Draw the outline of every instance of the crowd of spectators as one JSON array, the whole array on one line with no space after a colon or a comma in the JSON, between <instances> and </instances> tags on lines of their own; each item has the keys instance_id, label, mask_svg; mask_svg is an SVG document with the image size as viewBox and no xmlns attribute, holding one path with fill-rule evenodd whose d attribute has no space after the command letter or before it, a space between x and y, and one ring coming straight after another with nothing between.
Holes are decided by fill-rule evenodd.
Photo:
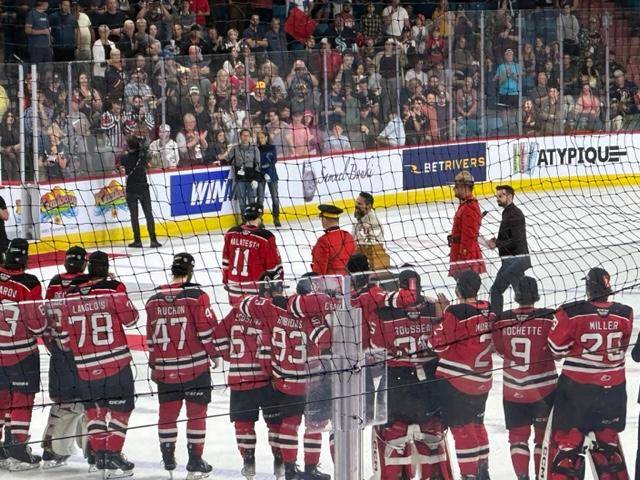
<instances>
[{"instance_id":1,"label":"crowd of spectators","mask_svg":"<svg viewBox=\"0 0 640 480\"><path fill-rule=\"evenodd\" d=\"M575 14L573 3L529 2L538 9L524 12L520 23L509 1L500 1L497 10L485 13L482 39L479 12L450 7L447 0L421 8L395 0L383 3L339 1L291 2L290 12L281 19L269 0L241 4L245 6L201 0L107 0L103 1L36 0L32 7L19 1L15 10L2 12L14 28L4 28L5 62L16 57L38 65L37 116L31 103L31 77L26 74L25 124L28 141L38 121L40 170L50 179L114 170L130 134L149 141L153 167L170 168L227 162L229 153L240 141L240 131L249 129L254 143L259 132L266 132L278 158L376 147L423 144L488 135L539 135L608 128L615 130L632 127L640 104L638 89L612 51L607 58L600 17L592 16L584 26ZM0 82L0 130L3 178L17 178L17 103L8 100L5 82ZM611 76L609 104L605 103L605 59Z\"/></svg>"}]
</instances>

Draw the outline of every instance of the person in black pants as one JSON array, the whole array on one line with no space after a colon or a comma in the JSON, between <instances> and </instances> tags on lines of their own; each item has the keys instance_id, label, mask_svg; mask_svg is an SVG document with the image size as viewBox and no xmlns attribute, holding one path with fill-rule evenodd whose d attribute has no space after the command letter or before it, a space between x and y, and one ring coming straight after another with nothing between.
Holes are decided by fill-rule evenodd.
<instances>
[{"instance_id":1,"label":"person in black pants","mask_svg":"<svg viewBox=\"0 0 640 480\"><path fill-rule=\"evenodd\" d=\"M0 261L3 262L4 260L4 253L9 245L9 239L8 239L5 227L5 222L9 220L9 211L6 204L4 197L0 196L0 257Z\"/></svg>"},{"instance_id":2,"label":"person in black pants","mask_svg":"<svg viewBox=\"0 0 640 480\"><path fill-rule=\"evenodd\" d=\"M635 468L635 478L636 480L640 479L640 427L638 431L637 450ZM640 363L640 332L638 337L633 347L631 354L632 358L636 363ZM640 393L637 401L640 403Z\"/></svg>"},{"instance_id":3,"label":"person in black pants","mask_svg":"<svg viewBox=\"0 0 640 480\"><path fill-rule=\"evenodd\" d=\"M131 221L134 237L134 242L128 245L132 248L142 248L139 221L138 201L139 201L146 219L147 228L150 239L150 246L153 248L161 247L161 244L157 241L148 181L146 172L148 161L147 152L142 148L141 139L132 136L127 139L128 153L122 157L121 165L126 175L126 198L131 217Z\"/></svg>"},{"instance_id":4,"label":"person in black pants","mask_svg":"<svg viewBox=\"0 0 640 480\"><path fill-rule=\"evenodd\" d=\"M504 209L500 226L498 236L487 241L489 248L493 249L497 248L502 261L501 265L490 291L491 311L497 315L501 314L503 309L503 295L509 286L515 286L524 275L526 270L532 267L526 237L526 222L523 212L513 203L515 191L509 184L496 187L496 197L498 205Z\"/></svg>"}]
</instances>

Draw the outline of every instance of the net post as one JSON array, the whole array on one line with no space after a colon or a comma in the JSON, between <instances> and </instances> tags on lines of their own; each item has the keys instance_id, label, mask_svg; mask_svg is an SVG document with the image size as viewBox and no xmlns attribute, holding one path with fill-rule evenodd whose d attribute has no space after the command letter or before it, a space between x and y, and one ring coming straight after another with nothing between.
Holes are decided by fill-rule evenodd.
<instances>
[{"instance_id":1,"label":"net post","mask_svg":"<svg viewBox=\"0 0 640 480\"><path fill-rule=\"evenodd\" d=\"M362 316L361 309L352 307L350 294L351 288L350 276L345 276L343 280L343 290L344 294L342 304L335 314L333 329L333 353L334 367L336 372L333 376L332 389L334 399L333 410L335 444L334 479L362 480L362 440L361 429L363 421L361 405L363 401L361 329Z\"/></svg>"}]
</instances>

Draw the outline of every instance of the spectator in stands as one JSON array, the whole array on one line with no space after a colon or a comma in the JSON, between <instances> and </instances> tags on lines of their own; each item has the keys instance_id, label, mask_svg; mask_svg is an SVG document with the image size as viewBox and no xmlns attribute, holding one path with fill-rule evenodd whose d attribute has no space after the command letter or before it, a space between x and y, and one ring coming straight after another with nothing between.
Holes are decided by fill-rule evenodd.
<instances>
[{"instance_id":1,"label":"spectator in stands","mask_svg":"<svg viewBox=\"0 0 640 480\"><path fill-rule=\"evenodd\" d=\"M271 144L275 146L278 158L281 158L291 156L293 152L293 142L291 125L281 120L279 112L275 109L271 109L267 114L267 118L268 122L264 128L267 133L269 133Z\"/></svg>"},{"instance_id":2,"label":"spectator in stands","mask_svg":"<svg viewBox=\"0 0 640 480\"><path fill-rule=\"evenodd\" d=\"M269 44L269 43L265 36L265 32L261 24L260 17L258 14L252 14L250 17L249 25L243 32L242 36L245 43L251 50L252 52L259 53L265 52Z\"/></svg>"},{"instance_id":3,"label":"spectator in stands","mask_svg":"<svg viewBox=\"0 0 640 480\"><path fill-rule=\"evenodd\" d=\"M343 94L343 86L341 82L336 80L331 84L330 91L327 96L328 96L328 113L336 118L339 118L342 124L344 124L346 117L345 98Z\"/></svg>"},{"instance_id":4,"label":"spectator in stands","mask_svg":"<svg viewBox=\"0 0 640 480\"><path fill-rule=\"evenodd\" d=\"M240 62L235 65L234 71L230 77L230 83L232 84L233 88L242 98L247 98L245 97L255 90L256 81L252 78L247 76L246 67L244 63Z\"/></svg>"},{"instance_id":5,"label":"spectator in stands","mask_svg":"<svg viewBox=\"0 0 640 480\"><path fill-rule=\"evenodd\" d=\"M0 156L2 159L2 179L7 180L17 180L20 176L20 146L19 127L14 112L9 110L4 113L0 127Z\"/></svg>"},{"instance_id":6,"label":"spectator in stands","mask_svg":"<svg viewBox=\"0 0 640 480\"><path fill-rule=\"evenodd\" d=\"M40 146L39 159L39 163L41 179L49 181L54 180L63 180L66 176L67 168L69 164L68 147L64 140L64 133L57 123L53 123L45 129L45 134L41 136L42 140Z\"/></svg>"},{"instance_id":7,"label":"spectator in stands","mask_svg":"<svg viewBox=\"0 0 640 480\"><path fill-rule=\"evenodd\" d=\"M93 43L92 51L93 65L93 82L96 88L103 93L106 93L106 88L105 73L107 68L107 64L106 60L110 58L110 54L111 50L116 48L116 44L109 39L109 27L103 24L99 26L98 31L99 38Z\"/></svg>"},{"instance_id":8,"label":"spectator in stands","mask_svg":"<svg viewBox=\"0 0 640 480\"><path fill-rule=\"evenodd\" d=\"M119 50L124 58L133 58L136 53L136 49L135 30L136 30L135 23L131 20L125 20L123 25L122 30L116 43Z\"/></svg>"},{"instance_id":9,"label":"spectator in stands","mask_svg":"<svg viewBox=\"0 0 640 480\"><path fill-rule=\"evenodd\" d=\"M268 60L260 67L261 77L267 84L267 93L271 88L278 87L282 92L286 92L287 89L284 80L280 77L279 72L279 67L273 62Z\"/></svg>"},{"instance_id":10,"label":"spectator in stands","mask_svg":"<svg viewBox=\"0 0 640 480\"><path fill-rule=\"evenodd\" d=\"M575 95L580 92L579 77L579 71L577 67L573 62L572 57L568 54L565 53L563 56L563 63L562 67L563 73L563 86L565 94Z\"/></svg>"},{"instance_id":11,"label":"spectator in stands","mask_svg":"<svg viewBox=\"0 0 640 480\"><path fill-rule=\"evenodd\" d=\"M98 166L94 166L92 161L95 157L93 149L89 149L89 142L91 127L89 120L81 110L81 98L76 94L72 94L69 104L69 110L66 127L67 143L69 147L68 154L71 160L70 165L76 174L91 174L97 171Z\"/></svg>"},{"instance_id":12,"label":"spectator in stands","mask_svg":"<svg viewBox=\"0 0 640 480\"><path fill-rule=\"evenodd\" d=\"M278 183L278 175L276 167L277 157L276 148L270 142L269 134L265 132L257 132L257 142L260 153L260 171L263 176L263 181L259 182L257 197L257 201L261 206L264 203L265 183L269 190L272 205L271 210L275 228L281 227L281 223L279 218L280 210L279 206Z\"/></svg>"},{"instance_id":13,"label":"spectator in stands","mask_svg":"<svg viewBox=\"0 0 640 480\"><path fill-rule=\"evenodd\" d=\"M220 104L225 101L230 99L231 95L236 93L234 88L230 81L230 75L225 69L221 69L217 72L215 81L211 84L211 90L216 99L217 103Z\"/></svg>"},{"instance_id":14,"label":"spectator in stands","mask_svg":"<svg viewBox=\"0 0 640 480\"><path fill-rule=\"evenodd\" d=\"M218 162L221 164L226 164L228 154L233 146L228 143L225 132L222 128L217 130L213 131L211 142L209 142L209 153L208 155L212 162Z\"/></svg>"},{"instance_id":15,"label":"spectator in stands","mask_svg":"<svg viewBox=\"0 0 640 480\"><path fill-rule=\"evenodd\" d=\"M256 82L254 91L249 95L249 110L251 123L264 123L267 112L271 109L276 107L271 101L266 94L267 84L261 80Z\"/></svg>"},{"instance_id":16,"label":"spectator in stands","mask_svg":"<svg viewBox=\"0 0 640 480\"><path fill-rule=\"evenodd\" d=\"M330 41L331 48L340 53L344 53L347 51L353 51L356 35L354 31L351 27L345 26L343 18L341 14L337 14L334 18L332 27L325 34Z\"/></svg>"},{"instance_id":17,"label":"spectator in stands","mask_svg":"<svg viewBox=\"0 0 640 480\"><path fill-rule=\"evenodd\" d=\"M106 10L100 19L99 24L108 25L112 41L116 42L119 40L126 17L124 13L119 7L119 0L106 0L105 2Z\"/></svg>"},{"instance_id":18,"label":"spectator in stands","mask_svg":"<svg viewBox=\"0 0 640 480\"><path fill-rule=\"evenodd\" d=\"M322 146L322 152L323 154L348 152L352 150L349 138L344 133L344 129L342 123L338 120L334 120L334 122L330 127L328 136L325 139Z\"/></svg>"},{"instance_id":19,"label":"spectator in stands","mask_svg":"<svg viewBox=\"0 0 640 480\"><path fill-rule=\"evenodd\" d=\"M397 109L398 97L398 82L400 73L397 67L397 60L396 56L398 53L397 44L394 39L388 38L384 44L384 50L376 55L375 61L376 69L380 76L380 81L381 93L380 97L381 103L381 109L383 117L387 117L389 113L392 109ZM393 0L397 4L399 0Z\"/></svg>"},{"instance_id":20,"label":"spectator in stands","mask_svg":"<svg viewBox=\"0 0 640 480\"><path fill-rule=\"evenodd\" d=\"M584 58L590 56L595 59L596 66L602 70L604 69L605 53L605 47L602 36L600 23L595 15L590 17L586 28L581 29L579 36L579 40L581 55Z\"/></svg>"},{"instance_id":21,"label":"spectator in stands","mask_svg":"<svg viewBox=\"0 0 640 480\"><path fill-rule=\"evenodd\" d=\"M146 54L152 40L151 36L147 32L147 21L143 18L138 18L135 22L135 31L133 36L135 44L135 54Z\"/></svg>"},{"instance_id":22,"label":"spectator in stands","mask_svg":"<svg viewBox=\"0 0 640 480\"><path fill-rule=\"evenodd\" d=\"M460 138L465 138L476 137L478 134L478 93L474 85L472 76L465 77L463 87L458 89L456 92L455 106L457 135Z\"/></svg>"},{"instance_id":23,"label":"spectator in stands","mask_svg":"<svg viewBox=\"0 0 640 480\"><path fill-rule=\"evenodd\" d=\"M315 113L317 110L317 106L312 92L310 91L307 83L301 81L296 84L293 94L288 103L290 106L292 112L303 112L306 110L310 110ZM277 105L277 102L272 102Z\"/></svg>"},{"instance_id":24,"label":"spectator in stands","mask_svg":"<svg viewBox=\"0 0 640 480\"><path fill-rule=\"evenodd\" d=\"M350 143L354 149L374 148L376 145L376 138L380 131L379 121L372 112L371 105L367 103L361 103L359 106L359 122L349 132Z\"/></svg>"},{"instance_id":25,"label":"spectator in stands","mask_svg":"<svg viewBox=\"0 0 640 480\"><path fill-rule=\"evenodd\" d=\"M167 40L170 36L171 23L174 18L172 4L169 0L143 0L138 4L140 8L136 16L138 20L143 19L150 25L155 25L158 29L158 39L162 41Z\"/></svg>"},{"instance_id":26,"label":"spectator in stands","mask_svg":"<svg viewBox=\"0 0 640 480\"><path fill-rule=\"evenodd\" d=\"M83 11L83 7L77 3L73 3L71 7L72 13L76 20L77 26L75 37L76 48L74 56L75 60L87 61L92 59L92 47L95 40L95 34L89 16Z\"/></svg>"},{"instance_id":27,"label":"spectator in stands","mask_svg":"<svg viewBox=\"0 0 640 480\"><path fill-rule=\"evenodd\" d=\"M462 78L470 72L473 65L476 61L471 52L467 47L467 40L465 36L456 37L456 47L453 53L453 65L456 75L458 75Z\"/></svg>"},{"instance_id":28,"label":"spectator in stands","mask_svg":"<svg viewBox=\"0 0 640 480\"><path fill-rule=\"evenodd\" d=\"M316 146L317 140L314 136L313 132L304 124L304 111L294 111L292 114L292 123L291 127L292 135L292 140L293 156L298 157L306 157L310 155L315 155L317 152Z\"/></svg>"},{"instance_id":29,"label":"spectator in stands","mask_svg":"<svg viewBox=\"0 0 640 480\"><path fill-rule=\"evenodd\" d=\"M124 94L128 110L130 105L132 105L133 98L137 96L141 97L146 110L150 110L151 104L155 100L150 86L146 83L147 79L147 76L143 69L137 67L132 73L130 82L125 85Z\"/></svg>"},{"instance_id":30,"label":"spectator in stands","mask_svg":"<svg viewBox=\"0 0 640 480\"><path fill-rule=\"evenodd\" d=\"M209 117L205 107L205 101L198 86L192 85L189 89L189 95L183 99L180 110L182 114L190 113L195 117L198 130L205 131L209 124Z\"/></svg>"},{"instance_id":31,"label":"spectator in stands","mask_svg":"<svg viewBox=\"0 0 640 480\"><path fill-rule=\"evenodd\" d=\"M288 57L287 53L288 47L285 33L284 32L281 27L281 20L277 17L273 17L271 20L269 29L264 36L267 42L267 49L269 52L269 60L277 65L278 69L283 72L286 68L288 63Z\"/></svg>"},{"instance_id":32,"label":"spectator in stands","mask_svg":"<svg viewBox=\"0 0 640 480\"><path fill-rule=\"evenodd\" d=\"M103 115L101 121L101 127L104 134L105 144L105 150L113 152L114 156L118 156L124 151L126 138L124 134L124 121L125 123L124 111L121 98L115 97L108 102L108 109Z\"/></svg>"},{"instance_id":33,"label":"spectator in stands","mask_svg":"<svg viewBox=\"0 0 640 480\"><path fill-rule=\"evenodd\" d=\"M513 60L514 54L511 49L507 49L504 54L504 62L499 65L494 78L498 83L498 106L502 108L500 117L502 122L502 131L508 135L509 133L513 134L517 131L516 124L516 116L519 100L519 77L522 73L520 65Z\"/></svg>"},{"instance_id":34,"label":"spectator in stands","mask_svg":"<svg viewBox=\"0 0 640 480\"><path fill-rule=\"evenodd\" d=\"M565 1L561 9L561 13L558 17L557 21L557 25L559 36L559 41L563 41L563 52L571 56L576 57L580 55L579 41L578 36L580 32L579 22L576 16L571 13L571 1Z\"/></svg>"},{"instance_id":35,"label":"spectator in stands","mask_svg":"<svg viewBox=\"0 0 640 480\"><path fill-rule=\"evenodd\" d=\"M529 98L533 101L535 106L539 107L543 99L548 96L548 77L546 72L542 71L537 74L537 85L532 88L527 94Z\"/></svg>"},{"instance_id":36,"label":"spectator in stands","mask_svg":"<svg viewBox=\"0 0 640 480\"><path fill-rule=\"evenodd\" d=\"M191 4L189 0L184 0L179 3L179 7L173 15L172 21L174 25L180 25L182 29L186 30L190 30L191 27L196 24L196 15L191 10Z\"/></svg>"},{"instance_id":37,"label":"spectator in stands","mask_svg":"<svg viewBox=\"0 0 640 480\"><path fill-rule=\"evenodd\" d=\"M583 83L580 95L576 99L575 111L576 121L576 130L581 131L598 131L602 129L602 123L600 117L601 103L599 97L593 93L592 89L588 83Z\"/></svg>"},{"instance_id":38,"label":"spectator in stands","mask_svg":"<svg viewBox=\"0 0 640 480\"><path fill-rule=\"evenodd\" d=\"M419 81L421 85L426 85L428 81L428 78L426 74L423 70L424 66L424 59L416 55L413 68L409 69L405 74L405 83L408 83L410 80L415 79Z\"/></svg>"},{"instance_id":39,"label":"spectator in stands","mask_svg":"<svg viewBox=\"0 0 640 480\"><path fill-rule=\"evenodd\" d=\"M612 126L613 131L619 131L626 125L627 127L631 126L629 120L635 116L638 112L638 87L631 81L626 80L624 74L620 69L613 72L614 81L610 91L610 103Z\"/></svg>"},{"instance_id":40,"label":"spectator in stands","mask_svg":"<svg viewBox=\"0 0 640 480\"><path fill-rule=\"evenodd\" d=\"M406 145L417 145L423 142L427 132L427 125L428 121L422 112L422 105L423 101L419 98L415 98L411 103L409 116L404 123L404 128L406 136Z\"/></svg>"},{"instance_id":41,"label":"spectator in stands","mask_svg":"<svg viewBox=\"0 0 640 480\"><path fill-rule=\"evenodd\" d=\"M57 62L64 62L73 61L76 48L76 33L78 26L76 17L71 13L71 0L62 0L60 3L60 9L56 11L49 16L49 22L51 29L51 38L53 50L53 59Z\"/></svg>"},{"instance_id":42,"label":"spectator in stands","mask_svg":"<svg viewBox=\"0 0 640 480\"><path fill-rule=\"evenodd\" d=\"M448 38L450 34L449 29L449 20L451 17L451 13L449 9L448 0L440 0L438 7L436 7L432 13L433 28L438 28L445 38Z\"/></svg>"},{"instance_id":43,"label":"spectator in stands","mask_svg":"<svg viewBox=\"0 0 640 480\"><path fill-rule=\"evenodd\" d=\"M322 76L326 75L329 83L333 82L337 75L343 62L343 55L337 50L332 48L331 43L327 37L321 39L320 44L320 49L319 53L316 57L315 67L315 71L320 72Z\"/></svg>"},{"instance_id":44,"label":"spectator in stands","mask_svg":"<svg viewBox=\"0 0 640 480\"><path fill-rule=\"evenodd\" d=\"M434 29L431 33L427 40L426 45L426 55L428 63L434 64L439 62L443 62L446 56L447 52L447 41L442 37L439 29Z\"/></svg>"},{"instance_id":45,"label":"spectator in stands","mask_svg":"<svg viewBox=\"0 0 640 480\"><path fill-rule=\"evenodd\" d=\"M365 38L371 39L375 45L381 42L383 34L383 24L381 16L376 11L376 2L367 2L367 11L361 18L359 32L362 32Z\"/></svg>"},{"instance_id":46,"label":"spectator in stands","mask_svg":"<svg viewBox=\"0 0 640 480\"><path fill-rule=\"evenodd\" d=\"M56 112L65 111L68 97L67 98L68 93L64 83L59 73L51 73L51 71L47 71L44 76L44 86L42 88L47 99L48 105Z\"/></svg>"},{"instance_id":47,"label":"spectator in stands","mask_svg":"<svg viewBox=\"0 0 640 480\"><path fill-rule=\"evenodd\" d=\"M544 69L543 70L547 77L547 86L553 86L558 87L560 90L559 75L559 65L554 64L552 60L547 60L544 65Z\"/></svg>"},{"instance_id":48,"label":"spectator in stands","mask_svg":"<svg viewBox=\"0 0 640 480\"><path fill-rule=\"evenodd\" d=\"M386 29L385 33L389 36L399 39L405 26L410 28L409 16L406 9L400 5L400 0L391 0L391 5L385 7L382 13L382 17L386 17L390 18L390 22Z\"/></svg>"},{"instance_id":49,"label":"spectator in stands","mask_svg":"<svg viewBox=\"0 0 640 480\"><path fill-rule=\"evenodd\" d=\"M533 101L527 98L523 103L522 108L522 116L523 134L532 136L538 134L540 127L538 119L538 115Z\"/></svg>"},{"instance_id":50,"label":"spectator in stands","mask_svg":"<svg viewBox=\"0 0 640 480\"><path fill-rule=\"evenodd\" d=\"M402 119L395 110L390 110L388 117L388 122L384 128L375 139L378 146L389 146L393 147L400 146L404 146L406 141L406 136Z\"/></svg>"},{"instance_id":51,"label":"spectator in stands","mask_svg":"<svg viewBox=\"0 0 640 480\"><path fill-rule=\"evenodd\" d=\"M422 13L415 16L414 24L411 28L411 36L415 43L415 47L418 58L425 54L426 48L426 44L433 22L429 19L428 24L425 16Z\"/></svg>"},{"instance_id":52,"label":"spectator in stands","mask_svg":"<svg viewBox=\"0 0 640 480\"><path fill-rule=\"evenodd\" d=\"M440 140L449 140L451 127L451 118L449 106L449 100L446 89L442 86L436 95L436 101L437 123Z\"/></svg>"},{"instance_id":53,"label":"spectator in stands","mask_svg":"<svg viewBox=\"0 0 640 480\"><path fill-rule=\"evenodd\" d=\"M540 133L545 134L558 134L564 132L564 122L562 106L560 100L559 89L555 86L551 86L548 90L548 95L541 99L539 110Z\"/></svg>"},{"instance_id":54,"label":"spectator in stands","mask_svg":"<svg viewBox=\"0 0 640 480\"><path fill-rule=\"evenodd\" d=\"M237 143L239 131L249 126L249 116L247 111L242 108L237 95L234 94L230 96L228 101L221 105L222 113L222 123L228 138L231 143Z\"/></svg>"},{"instance_id":55,"label":"spectator in stands","mask_svg":"<svg viewBox=\"0 0 640 480\"><path fill-rule=\"evenodd\" d=\"M289 92L292 92L297 85L301 82L306 83L308 91L312 92L319 84L318 78L309 71L304 61L299 59L294 62L291 70L287 77L286 82Z\"/></svg>"},{"instance_id":56,"label":"spectator in stands","mask_svg":"<svg viewBox=\"0 0 640 480\"><path fill-rule=\"evenodd\" d=\"M517 29L511 15L505 10L502 16L502 22L499 17L496 20L495 30L497 35L493 43L494 57L498 63L502 63L504 60L504 52L510 49L513 53L517 48L519 38Z\"/></svg>"},{"instance_id":57,"label":"spectator in stands","mask_svg":"<svg viewBox=\"0 0 640 480\"><path fill-rule=\"evenodd\" d=\"M210 10L210 6L208 0L189 0L191 3L191 9L196 15L196 22L200 27L206 24L207 20L211 13Z\"/></svg>"},{"instance_id":58,"label":"spectator in stands","mask_svg":"<svg viewBox=\"0 0 640 480\"><path fill-rule=\"evenodd\" d=\"M33 8L28 12L25 22L25 32L27 36L29 56L31 62L37 64L51 62L53 59L51 47L51 42L50 23L46 12L48 8L48 2L45 0L37 0Z\"/></svg>"},{"instance_id":59,"label":"spectator in stands","mask_svg":"<svg viewBox=\"0 0 640 480\"><path fill-rule=\"evenodd\" d=\"M239 133L240 143L232 148L227 156L227 160L232 170L234 177L234 197L238 202L240 212L244 212L246 205L257 200L259 182L264 180L263 174L260 169L261 163L261 157L260 152L257 146L251 143L251 133L248 129L244 128Z\"/></svg>"},{"instance_id":60,"label":"spectator in stands","mask_svg":"<svg viewBox=\"0 0 640 480\"><path fill-rule=\"evenodd\" d=\"M609 55L609 71L614 73L617 69L618 70L624 71L624 67L617 61L617 56L615 51L614 50L610 50Z\"/></svg>"},{"instance_id":61,"label":"spectator in stands","mask_svg":"<svg viewBox=\"0 0 640 480\"><path fill-rule=\"evenodd\" d=\"M583 68L581 72L581 76L586 76L587 80L593 91L599 93L602 87L601 76L598 70L595 66L593 57L589 56L584 59L584 64Z\"/></svg>"},{"instance_id":62,"label":"spectator in stands","mask_svg":"<svg viewBox=\"0 0 640 480\"><path fill-rule=\"evenodd\" d=\"M85 115L93 128L98 128L100 124L100 118L103 112L103 104L102 97L97 89L91 87L88 74L85 72L81 72L78 76L78 84L73 94L77 96L80 102L80 109Z\"/></svg>"},{"instance_id":63,"label":"spectator in stands","mask_svg":"<svg viewBox=\"0 0 640 480\"><path fill-rule=\"evenodd\" d=\"M204 154L208 147L206 139L207 131L200 131L197 127L196 119L192 114L186 113L183 118L183 129L176 135L176 142L178 146L180 160L179 163L180 166L186 166L201 165L205 163L205 159Z\"/></svg>"},{"instance_id":64,"label":"spectator in stands","mask_svg":"<svg viewBox=\"0 0 640 480\"><path fill-rule=\"evenodd\" d=\"M158 129L158 139L154 140L149 146L150 162L150 168L176 168L179 163L179 151L177 143L170 138L171 130L170 126L166 124L161 124Z\"/></svg>"},{"instance_id":65,"label":"spectator in stands","mask_svg":"<svg viewBox=\"0 0 640 480\"><path fill-rule=\"evenodd\" d=\"M117 98L124 99L125 79L124 67L120 50L116 48L110 50L110 60L105 73L106 90L109 98Z\"/></svg>"},{"instance_id":66,"label":"spectator in stands","mask_svg":"<svg viewBox=\"0 0 640 480\"><path fill-rule=\"evenodd\" d=\"M132 136L149 139L155 137L154 133L155 121L154 114L145 104L143 98L139 95L130 96L130 103L128 103L125 113L124 129L127 136Z\"/></svg>"}]
</instances>

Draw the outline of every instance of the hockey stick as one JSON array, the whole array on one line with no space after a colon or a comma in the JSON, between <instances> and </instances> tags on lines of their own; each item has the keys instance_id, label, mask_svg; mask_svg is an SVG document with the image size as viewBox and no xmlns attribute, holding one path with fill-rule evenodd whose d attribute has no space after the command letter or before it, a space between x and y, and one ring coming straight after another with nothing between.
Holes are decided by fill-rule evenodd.
<instances>
[{"instance_id":1,"label":"hockey stick","mask_svg":"<svg viewBox=\"0 0 640 480\"><path fill-rule=\"evenodd\" d=\"M550 480L550 469L553 458L551 457L553 449L552 440L552 428L554 408L552 407L548 418L542 445L540 464L538 475L538 480Z\"/></svg>"}]
</instances>

